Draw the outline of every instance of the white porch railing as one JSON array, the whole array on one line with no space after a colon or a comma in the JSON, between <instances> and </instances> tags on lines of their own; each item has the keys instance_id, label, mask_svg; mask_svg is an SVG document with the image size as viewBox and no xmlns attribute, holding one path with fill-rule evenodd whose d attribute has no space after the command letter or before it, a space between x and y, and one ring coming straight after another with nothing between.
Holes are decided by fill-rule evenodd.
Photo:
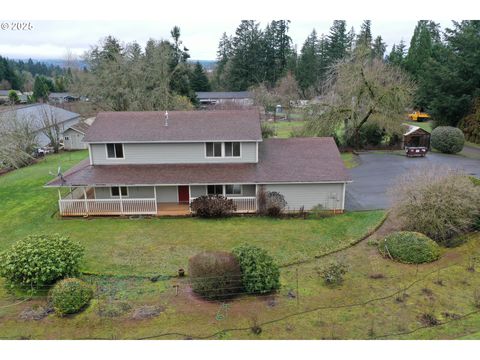
<instances>
[{"instance_id":1,"label":"white porch railing","mask_svg":"<svg viewBox=\"0 0 480 360\"><path fill-rule=\"evenodd\" d=\"M146 198L144 199L64 199L59 200L60 215L65 216L112 215L156 215L157 211L156 198Z\"/></svg>"},{"instance_id":2,"label":"white porch railing","mask_svg":"<svg viewBox=\"0 0 480 360\"><path fill-rule=\"evenodd\" d=\"M226 197L229 199L233 200L233 201L237 208L236 213L252 213L256 212L257 206L256 197ZM196 198L191 198L190 202L194 200Z\"/></svg>"}]
</instances>

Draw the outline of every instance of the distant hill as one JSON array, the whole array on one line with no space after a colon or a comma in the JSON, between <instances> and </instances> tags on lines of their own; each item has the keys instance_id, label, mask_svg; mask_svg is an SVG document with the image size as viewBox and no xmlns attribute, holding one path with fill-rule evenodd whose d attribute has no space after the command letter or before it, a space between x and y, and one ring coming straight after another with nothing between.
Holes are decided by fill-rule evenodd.
<instances>
[{"instance_id":1,"label":"distant hill","mask_svg":"<svg viewBox=\"0 0 480 360\"><path fill-rule=\"evenodd\" d=\"M65 64L65 60L63 59L38 59L32 58L33 61L36 61L44 63L47 65L59 66L59 67L63 68ZM199 60L189 59L189 62L193 63L200 62L201 65L207 70L213 70L216 64L216 60ZM82 60L78 60L79 63L81 68L87 67L87 66L86 62ZM22 59L25 61L27 60Z\"/></svg>"}]
</instances>

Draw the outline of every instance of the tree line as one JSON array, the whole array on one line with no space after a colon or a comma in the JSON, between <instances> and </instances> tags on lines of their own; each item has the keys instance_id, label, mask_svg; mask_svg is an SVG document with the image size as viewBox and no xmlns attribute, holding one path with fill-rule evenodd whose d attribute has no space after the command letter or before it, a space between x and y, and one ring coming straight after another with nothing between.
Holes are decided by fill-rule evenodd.
<instances>
[{"instance_id":1,"label":"tree line","mask_svg":"<svg viewBox=\"0 0 480 360\"><path fill-rule=\"evenodd\" d=\"M10 90L10 89L29 92L33 90L35 81L37 77L50 80L52 84L52 90L61 91L66 91L66 79L69 75L70 71L68 68L63 68L57 65L48 64L30 59L26 61L22 60L13 60L0 56L0 89L6 90Z\"/></svg>"}]
</instances>

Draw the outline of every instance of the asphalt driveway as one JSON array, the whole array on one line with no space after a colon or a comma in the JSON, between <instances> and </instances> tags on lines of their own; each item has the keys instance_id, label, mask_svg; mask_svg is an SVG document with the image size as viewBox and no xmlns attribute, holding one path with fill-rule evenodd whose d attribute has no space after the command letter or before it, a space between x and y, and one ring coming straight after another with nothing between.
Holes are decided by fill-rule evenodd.
<instances>
[{"instance_id":1,"label":"asphalt driveway","mask_svg":"<svg viewBox=\"0 0 480 360\"><path fill-rule=\"evenodd\" d=\"M445 165L454 169L458 169L477 177L480 177L480 158L469 158L457 155L450 155L435 153L428 153L426 157L422 158L408 158L399 154L394 154L370 152L371 153L364 153L360 155L360 165L350 170L349 171L354 182L347 185L345 206L347 210L361 210L384 209L390 207L390 199L387 193L388 189L393 185L398 177L410 169L420 166L431 165Z\"/></svg>"}]
</instances>

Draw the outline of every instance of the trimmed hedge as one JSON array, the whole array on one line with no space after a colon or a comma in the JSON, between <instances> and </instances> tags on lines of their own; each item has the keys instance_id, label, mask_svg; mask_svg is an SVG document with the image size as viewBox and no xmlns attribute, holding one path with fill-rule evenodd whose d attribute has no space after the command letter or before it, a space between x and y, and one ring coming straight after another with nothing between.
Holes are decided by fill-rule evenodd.
<instances>
[{"instance_id":1,"label":"trimmed hedge","mask_svg":"<svg viewBox=\"0 0 480 360\"><path fill-rule=\"evenodd\" d=\"M74 278L67 278L56 283L50 293L50 297L55 313L61 316L80 312L89 302L93 295L93 291L91 287L82 280Z\"/></svg>"},{"instance_id":2,"label":"trimmed hedge","mask_svg":"<svg viewBox=\"0 0 480 360\"><path fill-rule=\"evenodd\" d=\"M75 276L78 272L79 268L79 264L84 252L83 248L79 243L72 241L67 237L59 234L51 235L31 235L26 238L15 243L11 248L0 253L0 276L4 277L12 284L25 287L34 288L39 286L52 284L56 281L65 277Z\"/></svg>"},{"instance_id":3,"label":"trimmed hedge","mask_svg":"<svg viewBox=\"0 0 480 360\"><path fill-rule=\"evenodd\" d=\"M197 254L189 259L189 274L191 281L192 290L196 293L208 299L226 299L243 292L242 277L240 266L234 255L228 252L215 251L217 252L205 252Z\"/></svg>"},{"instance_id":4,"label":"trimmed hedge","mask_svg":"<svg viewBox=\"0 0 480 360\"><path fill-rule=\"evenodd\" d=\"M465 142L465 138L463 132L459 129L454 127L446 126L439 126L432 131L431 136L431 143L432 147L442 152L443 153L454 154L462 151Z\"/></svg>"},{"instance_id":5,"label":"trimmed hedge","mask_svg":"<svg viewBox=\"0 0 480 360\"><path fill-rule=\"evenodd\" d=\"M437 260L440 255L440 248L438 244L427 236L417 232L401 231L389 234L382 243L380 241L379 248L380 252L385 256L390 256L394 259L402 263L417 264L431 262Z\"/></svg>"},{"instance_id":6,"label":"trimmed hedge","mask_svg":"<svg viewBox=\"0 0 480 360\"><path fill-rule=\"evenodd\" d=\"M243 277L243 285L246 291L251 294L268 293L278 289L280 286L280 272L278 266L272 257L265 250L252 245L242 245L233 249L233 253L240 265Z\"/></svg>"},{"instance_id":7,"label":"trimmed hedge","mask_svg":"<svg viewBox=\"0 0 480 360\"><path fill-rule=\"evenodd\" d=\"M194 199L191 204L191 210L198 216L208 218L218 218L231 216L234 211L236 210L236 206L232 199L227 199L226 197L219 195L210 195L206 196L201 196Z\"/></svg>"}]
</instances>

